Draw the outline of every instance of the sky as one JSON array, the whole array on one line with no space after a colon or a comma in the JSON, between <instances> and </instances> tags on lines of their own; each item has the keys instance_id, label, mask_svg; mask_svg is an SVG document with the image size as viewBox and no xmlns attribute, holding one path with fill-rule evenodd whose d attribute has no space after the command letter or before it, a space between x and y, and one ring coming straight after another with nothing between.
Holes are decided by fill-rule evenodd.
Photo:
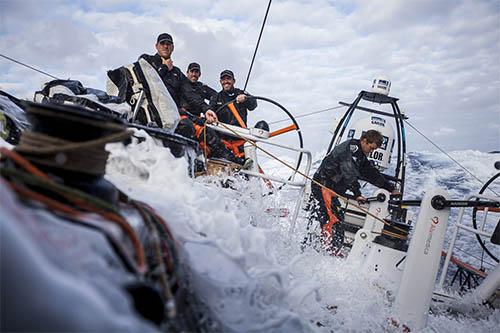
<instances>
[{"instance_id":1,"label":"sky","mask_svg":"<svg viewBox=\"0 0 500 333\"><path fill-rule=\"evenodd\" d=\"M441 0L399 1L395 0L285 1L273 0L260 45L247 87L249 94L270 98L280 103L296 116L338 106L338 101L353 102L360 90L369 90L373 79L381 75L389 77L392 83L390 95L400 99L399 105L409 118L408 122L445 151L473 149L485 152L500 150L500 2L496 0ZM0 54L16 59L60 78L80 80L84 86L105 90L107 71L135 61L143 53L154 54L156 38L162 31L173 35L175 46L173 56L174 64L184 72L190 61L200 62L202 69L202 81L219 90L218 74L226 68L235 72L237 87L243 88L269 0L211 0L155 1L101 0L79 1L39 0L0 0ZM50 78L0 57L0 89L21 98L30 98ZM343 116L344 107L297 119L302 130L306 148L314 152L325 150L331 138L329 130L334 119ZM435 147L407 125L408 151L436 151ZM273 121L286 118L277 108L262 103L251 117ZM273 126L287 126L287 121Z\"/></svg>"}]
</instances>

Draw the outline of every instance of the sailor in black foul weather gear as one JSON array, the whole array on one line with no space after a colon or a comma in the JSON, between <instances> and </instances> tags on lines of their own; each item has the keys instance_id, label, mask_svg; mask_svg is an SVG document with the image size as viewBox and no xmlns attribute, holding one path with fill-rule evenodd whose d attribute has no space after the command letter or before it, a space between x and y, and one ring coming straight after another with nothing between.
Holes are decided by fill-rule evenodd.
<instances>
[{"instance_id":1,"label":"sailor in black foul weather gear","mask_svg":"<svg viewBox=\"0 0 500 333\"><path fill-rule=\"evenodd\" d=\"M235 80L233 72L229 70L223 70L220 75L220 82L223 89L213 98L210 101L210 108L217 111L218 120L224 123L237 126L246 127L248 111L254 110L257 106L257 101L252 98L248 98L248 94L244 91L234 87ZM228 107L218 110L223 105L236 99L234 104L239 115L243 121L245 126L239 123L235 116Z\"/></svg>"},{"instance_id":2,"label":"sailor in black foul weather gear","mask_svg":"<svg viewBox=\"0 0 500 333\"><path fill-rule=\"evenodd\" d=\"M211 123L218 120L215 113L207 109L205 112L206 120L192 114L183 108L181 104L192 105L198 105L205 104L202 98L191 89L188 88L188 80L178 67L174 66L171 57L174 48L173 39L169 33L163 33L158 36L155 46L158 52L154 55L144 54L140 56L150 64L157 70L160 77L167 88L169 93L179 109L181 119L178 124L175 133L194 140L198 140L202 146L206 142L212 157L222 158L242 165L246 162L243 158L237 157L223 144L217 134L211 130L206 129L204 125L205 121Z\"/></svg>"},{"instance_id":3,"label":"sailor in black foul weather gear","mask_svg":"<svg viewBox=\"0 0 500 333\"><path fill-rule=\"evenodd\" d=\"M147 61L152 67L156 69L160 77L167 88L169 93L179 109L182 116L187 111L182 109L183 104L192 105L204 104L203 99L198 94L193 92L186 84L189 82L187 78L178 67L174 66L171 58L174 48L172 36L166 33L163 33L158 36L155 46L157 53L153 55L144 54L139 57Z\"/></svg>"},{"instance_id":4,"label":"sailor in black foul weather gear","mask_svg":"<svg viewBox=\"0 0 500 333\"><path fill-rule=\"evenodd\" d=\"M381 145L383 137L378 131L368 130L362 134L360 139L350 139L335 147L323 160L320 166L314 175L313 179L326 187L325 189L313 182L312 187L312 193L313 211L310 218L320 223L322 232L322 241L327 250L334 251L340 249L344 241L343 215L340 209L340 202L334 193L343 196L349 189L359 203L366 202L360 191L360 186L358 179L364 180L378 187L383 188L394 194L399 194L394 185L387 181L366 157Z\"/></svg>"},{"instance_id":5,"label":"sailor in black foul weather gear","mask_svg":"<svg viewBox=\"0 0 500 333\"><path fill-rule=\"evenodd\" d=\"M160 77L164 83L168 90L172 98L178 107L182 106L181 105L181 101L183 97L183 86L187 79L180 69L172 64L170 69L163 61L162 57L158 53L154 55L143 54L139 58L143 58L157 70Z\"/></svg>"},{"instance_id":6,"label":"sailor in black foul weather gear","mask_svg":"<svg viewBox=\"0 0 500 333\"><path fill-rule=\"evenodd\" d=\"M159 75L166 87L170 95L179 109L180 114L182 119L177 126L176 133L194 140L195 131L187 113L181 109L181 101L184 100L188 101L194 98L192 94L186 93L184 85L188 80L178 67L174 66L171 58L174 48L173 37L167 33L162 33L157 37L157 41L155 45L157 52L155 55L144 54L139 57L147 61L151 66L157 70Z\"/></svg>"},{"instance_id":7,"label":"sailor in black foul weather gear","mask_svg":"<svg viewBox=\"0 0 500 333\"><path fill-rule=\"evenodd\" d=\"M201 74L201 66L197 63L194 62L189 64L187 70L186 74L187 80L186 79L184 90L197 96L199 98L191 98L189 101L185 100L182 101L182 107L192 114L196 116L200 116L210 110L210 106L204 101L210 101L217 93L216 91L207 85L199 81Z\"/></svg>"},{"instance_id":8,"label":"sailor in black foul weather gear","mask_svg":"<svg viewBox=\"0 0 500 333\"><path fill-rule=\"evenodd\" d=\"M181 105L181 100L183 97L183 85L188 80L178 67L174 66L171 58L174 48L173 37L167 33L163 33L158 36L155 46L158 52L154 55L143 54L139 57L147 61L151 66L157 70L160 77L167 88L172 98L179 108Z\"/></svg>"},{"instance_id":9,"label":"sailor in black foul weather gear","mask_svg":"<svg viewBox=\"0 0 500 333\"><path fill-rule=\"evenodd\" d=\"M247 118L248 111L254 110L257 106L257 102L254 98L250 98L246 92L234 87L235 82L234 73L229 70L223 70L220 75L220 82L223 89L211 99L209 105L211 110L216 110L219 121L223 123L246 128ZM220 135L224 142L233 152L236 156L244 156L243 147L245 141L230 135ZM231 101L236 101L221 109L222 106Z\"/></svg>"}]
</instances>

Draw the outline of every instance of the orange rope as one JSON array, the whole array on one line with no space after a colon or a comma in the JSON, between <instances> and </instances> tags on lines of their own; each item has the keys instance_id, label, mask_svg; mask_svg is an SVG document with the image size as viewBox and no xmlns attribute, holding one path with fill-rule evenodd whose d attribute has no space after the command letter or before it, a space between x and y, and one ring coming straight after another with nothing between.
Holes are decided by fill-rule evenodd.
<instances>
[{"instance_id":1,"label":"orange rope","mask_svg":"<svg viewBox=\"0 0 500 333\"><path fill-rule=\"evenodd\" d=\"M7 182L12 188L14 190L21 195L30 199L38 201L42 203L51 208L75 217L81 215L81 212L56 200L50 198L43 195L39 193L20 186L16 184L11 182Z\"/></svg>"},{"instance_id":2,"label":"orange rope","mask_svg":"<svg viewBox=\"0 0 500 333\"><path fill-rule=\"evenodd\" d=\"M119 225L131 240L136 254L136 258L140 272L143 273L146 271L145 256L142 246L135 232L127 222L120 216L113 213L100 211L94 207L88 207L90 211L102 216L106 219L114 222ZM74 218L81 218L83 213L82 212L51 198L13 183L9 182L9 185L18 193L24 197L40 202L46 205L48 208L62 212Z\"/></svg>"},{"instance_id":3,"label":"orange rope","mask_svg":"<svg viewBox=\"0 0 500 333\"><path fill-rule=\"evenodd\" d=\"M79 198L72 197L66 194L61 194L67 199L80 208L88 212L96 213L104 218L117 224L125 233L130 239L134 248L137 262L141 273L145 273L146 267L144 250L134 230L123 217L115 213L103 210L90 205ZM30 199L41 202L51 209L59 211L74 217L81 217L83 212L80 211L58 201L36 192L20 186L12 182L8 182L11 187L19 194ZM4 148L0 148L0 153L9 157L29 172L51 183L54 183L49 177L17 153Z\"/></svg>"},{"instance_id":4,"label":"orange rope","mask_svg":"<svg viewBox=\"0 0 500 333\"><path fill-rule=\"evenodd\" d=\"M144 250L137 235L135 231L125 219L124 217L115 213L96 208L91 206L82 204L81 207L89 211L100 215L106 219L116 223L129 237L135 250L136 255L136 259L140 268L142 273L145 272L146 265L145 260L145 255Z\"/></svg>"},{"instance_id":5,"label":"orange rope","mask_svg":"<svg viewBox=\"0 0 500 333\"><path fill-rule=\"evenodd\" d=\"M0 154L8 157L15 162L20 166L30 173L38 177L42 178L46 180L50 180L48 176L37 168L27 160L20 155L16 152L3 147L0 147Z\"/></svg>"},{"instance_id":6,"label":"orange rope","mask_svg":"<svg viewBox=\"0 0 500 333\"><path fill-rule=\"evenodd\" d=\"M174 238L165 220L156 212L154 208L153 208L149 205L143 202L141 202L142 205L153 215L154 215L163 226L166 231L171 239L175 239Z\"/></svg>"}]
</instances>

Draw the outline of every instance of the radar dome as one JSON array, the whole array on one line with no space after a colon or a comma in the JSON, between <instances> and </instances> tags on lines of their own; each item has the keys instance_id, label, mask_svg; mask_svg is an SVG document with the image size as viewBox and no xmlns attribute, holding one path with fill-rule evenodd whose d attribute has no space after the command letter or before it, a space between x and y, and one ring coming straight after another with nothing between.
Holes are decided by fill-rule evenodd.
<instances>
[{"instance_id":1,"label":"radar dome","mask_svg":"<svg viewBox=\"0 0 500 333\"><path fill-rule=\"evenodd\" d=\"M391 82L389 78L383 75L380 75L373 80L372 87L372 92L381 94L385 95L389 95L391 84Z\"/></svg>"}]
</instances>

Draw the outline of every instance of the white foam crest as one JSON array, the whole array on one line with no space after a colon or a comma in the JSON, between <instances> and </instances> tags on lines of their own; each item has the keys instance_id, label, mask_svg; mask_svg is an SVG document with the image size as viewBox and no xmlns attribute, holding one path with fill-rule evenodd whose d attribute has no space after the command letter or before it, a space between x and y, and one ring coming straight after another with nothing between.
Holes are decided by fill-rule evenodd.
<instances>
[{"instance_id":1,"label":"white foam crest","mask_svg":"<svg viewBox=\"0 0 500 333\"><path fill-rule=\"evenodd\" d=\"M268 252L268 244L272 242L269 230L254 225L264 225L269 217L263 213L265 200L259 195L244 195L234 190L191 179L187 175L187 164L181 159L176 159L165 149L155 144L149 137L145 136L143 142L130 144L127 148L117 145L107 146L111 153L106 176L133 197L148 202L165 218L180 243L184 244L182 248L193 276L196 292L202 300L208 304L218 319L222 321L226 328L235 331L266 331L270 330L287 331L308 331L309 327L306 321L293 313L288 290L289 278L285 268L276 261ZM235 187L252 187L252 183L243 182L233 179Z\"/></svg>"},{"instance_id":2,"label":"white foam crest","mask_svg":"<svg viewBox=\"0 0 500 333\"><path fill-rule=\"evenodd\" d=\"M224 324L221 329L231 331L289 332L308 331L395 331L389 324L394 296L388 294L380 283L367 279L356 267L348 266L345 260L326 256L311 249L301 252L300 244L306 233L307 216L300 216L295 233L291 234L288 220L263 213L267 207L293 207L295 191L281 191L272 196L260 197L256 183L232 179L233 186L242 192L222 187L216 179L192 179L187 176L187 164L181 159L174 159L167 150L145 135L143 142L132 144L125 148L117 145L109 146L112 153L108 164L107 177L133 197L148 202L167 220L179 243L190 271L194 290L200 299L209 306L213 315ZM419 198L429 186L438 186L450 179L456 178L459 170L435 154L419 153L409 157L418 161L409 168L408 179L414 183L408 187ZM491 329L498 320L491 317L477 321L468 319L458 320L450 314L430 315L428 329L447 332L469 330ZM495 158L479 152L454 152L455 158L473 168L478 175L487 175L492 172L484 170ZM280 174L286 175L289 171L283 166ZM409 174L418 169L418 175ZM280 167L275 162L270 167Z\"/></svg>"}]
</instances>

